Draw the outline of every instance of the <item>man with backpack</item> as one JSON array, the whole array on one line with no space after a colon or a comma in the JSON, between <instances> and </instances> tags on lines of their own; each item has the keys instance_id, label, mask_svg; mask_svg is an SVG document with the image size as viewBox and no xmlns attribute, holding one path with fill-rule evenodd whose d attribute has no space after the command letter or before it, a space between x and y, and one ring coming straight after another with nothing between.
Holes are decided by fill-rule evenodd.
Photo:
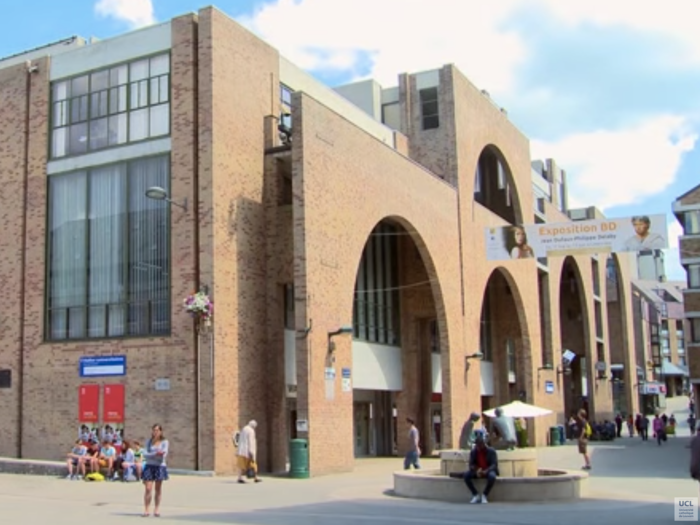
<instances>
[{"instance_id":1,"label":"man with backpack","mask_svg":"<svg viewBox=\"0 0 700 525\"><path fill-rule=\"evenodd\" d=\"M591 427L586 418L587 416L586 412L583 409L578 412L578 423L577 428L579 429L578 442L578 452L583 455L585 465L581 468L584 470L591 470L591 463L587 448L589 439L592 433Z\"/></svg>"}]
</instances>

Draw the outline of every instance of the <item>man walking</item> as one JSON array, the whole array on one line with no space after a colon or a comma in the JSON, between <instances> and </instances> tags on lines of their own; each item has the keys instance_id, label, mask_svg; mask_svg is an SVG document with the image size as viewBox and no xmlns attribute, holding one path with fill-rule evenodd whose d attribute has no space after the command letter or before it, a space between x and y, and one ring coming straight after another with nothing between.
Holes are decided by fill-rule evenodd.
<instances>
[{"instance_id":1,"label":"man walking","mask_svg":"<svg viewBox=\"0 0 700 525\"><path fill-rule=\"evenodd\" d=\"M404 470L409 470L412 466L416 469L420 469L419 457L421 452L419 444L420 440L420 433L415 425L415 421L411 418L407 418L406 421L410 426L408 434L408 449L404 461Z\"/></svg>"},{"instance_id":2,"label":"man walking","mask_svg":"<svg viewBox=\"0 0 700 525\"><path fill-rule=\"evenodd\" d=\"M476 435L475 443L475 447L471 450L469 460L469 468L464 476L464 481L472 495L471 504L480 503L484 504L488 503L488 496L494 485L499 474L498 465L498 459L496 450L486 445L483 435L480 433ZM473 482L474 478L481 478L486 479L486 487L480 496Z\"/></svg>"}]
</instances>

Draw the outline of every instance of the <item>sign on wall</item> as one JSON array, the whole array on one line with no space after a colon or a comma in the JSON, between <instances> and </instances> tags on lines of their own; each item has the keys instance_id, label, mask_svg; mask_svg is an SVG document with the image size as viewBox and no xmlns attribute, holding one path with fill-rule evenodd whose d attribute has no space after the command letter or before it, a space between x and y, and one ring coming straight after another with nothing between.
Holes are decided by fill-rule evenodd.
<instances>
[{"instance_id":1,"label":"sign on wall","mask_svg":"<svg viewBox=\"0 0 700 525\"><path fill-rule=\"evenodd\" d=\"M99 385L89 384L91 385L83 385L79 387L79 411L78 420L82 423L97 423L99 420Z\"/></svg>"},{"instance_id":2,"label":"sign on wall","mask_svg":"<svg viewBox=\"0 0 700 525\"><path fill-rule=\"evenodd\" d=\"M103 437L111 434L113 437L113 442L118 443L123 439L124 432L125 410L125 388L123 384L108 384L104 385L103 400L103 419L104 427L102 433Z\"/></svg>"},{"instance_id":3,"label":"sign on wall","mask_svg":"<svg viewBox=\"0 0 700 525\"><path fill-rule=\"evenodd\" d=\"M492 227L485 229L487 260L519 259L600 253L625 252L668 248L668 237L666 215L656 215L609 219L599 219L561 223Z\"/></svg>"},{"instance_id":4,"label":"sign on wall","mask_svg":"<svg viewBox=\"0 0 700 525\"><path fill-rule=\"evenodd\" d=\"M80 357L79 366L80 377L97 377L120 376L126 375L126 356L99 356L95 357Z\"/></svg>"}]
</instances>

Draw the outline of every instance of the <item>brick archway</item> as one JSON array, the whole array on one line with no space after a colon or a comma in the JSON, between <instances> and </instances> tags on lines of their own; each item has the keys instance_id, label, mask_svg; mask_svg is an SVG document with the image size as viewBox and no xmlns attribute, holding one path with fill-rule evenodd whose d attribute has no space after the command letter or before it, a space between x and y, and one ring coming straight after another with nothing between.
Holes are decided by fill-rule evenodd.
<instances>
[{"instance_id":1,"label":"brick archway","mask_svg":"<svg viewBox=\"0 0 700 525\"><path fill-rule=\"evenodd\" d=\"M505 156L499 147L493 144L488 144L481 149L475 169L474 200L487 208L511 224L523 224L523 216L520 196L518 192L518 188L510 166Z\"/></svg>"},{"instance_id":2,"label":"brick archway","mask_svg":"<svg viewBox=\"0 0 700 525\"><path fill-rule=\"evenodd\" d=\"M511 273L505 267L498 267L490 274L483 292L480 329L480 349L483 354L482 369L482 377L486 393L482 398L482 409L492 408L516 400L531 402L534 394L533 378L529 372L532 368L532 354L529 331L522 296ZM489 381L493 386L489 389Z\"/></svg>"}]
</instances>

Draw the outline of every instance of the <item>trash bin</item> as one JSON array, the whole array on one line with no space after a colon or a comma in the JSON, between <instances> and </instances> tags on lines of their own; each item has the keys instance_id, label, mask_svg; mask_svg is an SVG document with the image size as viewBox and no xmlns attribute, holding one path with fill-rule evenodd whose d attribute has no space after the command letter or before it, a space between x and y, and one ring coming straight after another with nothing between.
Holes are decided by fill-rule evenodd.
<instances>
[{"instance_id":1,"label":"trash bin","mask_svg":"<svg viewBox=\"0 0 700 525\"><path fill-rule=\"evenodd\" d=\"M304 479L309 478L309 458L308 441L305 439L292 439L290 442L290 449L289 453L290 461L290 466L289 477L297 479Z\"/></svg>"},{"instance_id":2,"label":"trash bin","mask_svg":"<svg viewBox=\"0 0 700 525\"><path fill-rule=\"evenodd\" d=\"M560 433L560 445L565 445L566 443L566 430L564 425L558 425L558 426Z\"/></svg>"},{"instance_id":3,"label":"trash bin","mask_svg":"<svg viewBox=\"0 0 700 525\"><path fill-rule=\"evenodd\" d=\"M559 446L560 444L560 432L559 427L555 426L549 428L550 434L549 445L552 446Z\"/></svg>"}]
</instances>

